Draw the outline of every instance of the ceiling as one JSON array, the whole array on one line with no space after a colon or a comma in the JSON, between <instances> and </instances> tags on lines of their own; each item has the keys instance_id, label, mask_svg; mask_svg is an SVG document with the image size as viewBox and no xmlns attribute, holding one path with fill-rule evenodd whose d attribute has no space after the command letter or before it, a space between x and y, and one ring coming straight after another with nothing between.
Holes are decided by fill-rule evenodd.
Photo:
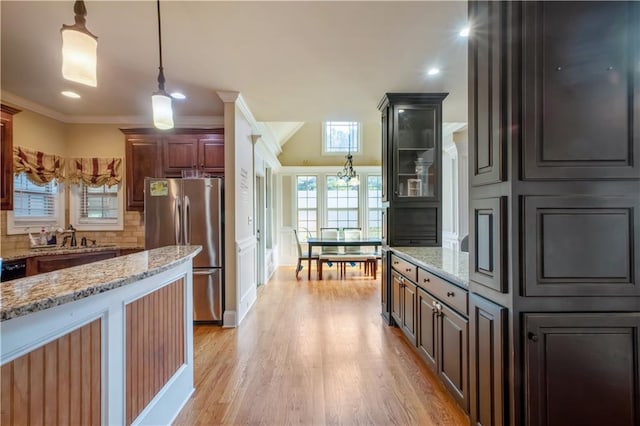
<instances>
[{"instance_id":1,"label":"ceiling","mask_svg":"<svg viewBox=\"0 0 640 426\"><path fill-rule=\"evenodd\" d=\"M216 91L239 91L257 120L263 122L318 122L328 120L379 121L378 103L385 92L450 92L444 104L444 121L467 122L467 41L457 35L459 29L466 24L466 2L332 2L163 1L161 5L164 66L167 91L179 90L187 95L187 100L174 102L176 125L187 117L222 116L223 106ZM73 23L73 1L1 1L1 79L3 99L13 95L54 111L71 121L86 120L107 121L116 117L142 117L151 123L150 96L157 88L158 54L156 5L154 1L87 1L87 28L98 36L98 88L93 88L62 80L60 26ZM74 90L83 97L78 100L68 99L59 94L63 90ZM425 70L433 66L441 68L440 76L428 77Z\"/></svg>"}]
</instances>

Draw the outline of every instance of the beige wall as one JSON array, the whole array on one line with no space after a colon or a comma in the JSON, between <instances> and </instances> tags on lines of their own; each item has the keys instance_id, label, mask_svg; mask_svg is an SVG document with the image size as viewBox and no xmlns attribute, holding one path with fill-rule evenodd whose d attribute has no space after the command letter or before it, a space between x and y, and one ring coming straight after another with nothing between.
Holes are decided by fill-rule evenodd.
<instances>
[{"instance_id":1,"label":"beige wall","mask_svg":"<svg viewBox=\"0 0 640 426\"><path fill-rule=\"evenodd\" d=\"M323 155L322 150L322 123L306 123L283 145L282 152L278 158L283 166L310 166L333 165L342 165L345 161L345 155ZM353 159L355 165L381 165L381 134L380 123L362 123L362 149L360 154L354 154Z\"/></svg>"},{"instance_id":2,"label":"beige wall","mask_svg":"<svg viewBox=\"0 0 640 426\"><path fill-rule=\"evenodd\" d=\"M23 110L14 116L13 123L13 146L19 146L62 156L67 156L66 147L68 125L28 110Z\"/></svg>"},{"instance_id":3,"label":"beige wall","mask_svg":"<svg viewBox=\"0 0 640 426\"><path fill-rule=\"evenodd\" d=\"M67 157L119 157L125 159L124 136L117 125L97 124L73 124L63 123L28 110L24 110L14 116L13 128L14 132L14 146L21 146ZM103 244L117 244L123 246L144 246L144 227L142 215L138 212L124 212L124 231L78 231L79 238L85 236L89 239L94 239ZM28 249L28 242L25 235L7 235L6 212L2 212L0 216L0 241L2 249ZM68 197L69 191L65 189L65 210L67 227L69 223L69 202ZM123 163L123 180L121 185L124 185L125 175L125 167Z\"/></svg>"}]
</instances>

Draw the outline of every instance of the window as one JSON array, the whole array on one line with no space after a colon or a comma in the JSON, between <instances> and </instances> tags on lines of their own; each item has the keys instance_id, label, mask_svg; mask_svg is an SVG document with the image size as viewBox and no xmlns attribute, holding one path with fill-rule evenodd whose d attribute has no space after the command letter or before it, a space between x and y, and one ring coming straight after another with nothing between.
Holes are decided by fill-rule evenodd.
<instances>
[{"instance_id":1,"label":"window","mask_svg":"<svg viewBox=\"0 0 640 426\"><path fill-rule=\"evenodd\" d=\"M317 176L297 176L296 182L297 206L297 227L298 231L308 231L306 232L299 232L300 241L305 241L309 233L313 237L317 236L318 223L317 219L318 215L318 203L317 180Z\"/></svg>"},{"instance_id":2,"label":"window","mask_svg":"<svg viewBox=\"0 0 640 426\"><path fill-rule=\"evenodd\" d=\"M383 212L381 199L382 189L382 180L380 175L369 175L367 178L367 204L368 208L367 217L367 221L368 237L373 238L382 238L382 212Z\"/></svg>"},{"instance_id":3,"label":"window","mask_svg":"<svg viewBox=\"0 0 640 426\"><path fill-rule=\"evenodd\" d=\"M341 180L335 176L327 176L327 227L335 227L339 228L350 227L358 227L359 199L359 186L339 185L337 181Z\"/></svg>"},{"instance_id":4,"label":"window","mask_svg":"<svg viewBox=\"0 0 640 426\"><path fill-rule=\"evenodd\" d=\"M360 123L356 122L325 122L323 128L323 152L328 154L337 153L356 153L360 152Z\"/></svg>"},{"instance_id":5,"label":"window","mask_svg":"<svg viewBox=\"0 0 640 426\"><path fill-rule=\"evenodd\" d=\"M123 230L122 209L122 192L119 185L94 187L87 186L83 183L71 186L70 209L70 221L78 230Z\"/></svg>"},{"instance_id":6,"label":"window","mask_svg":"<svg viewBox=\"0 0 640 426\"><path fill-rule=\"evenodd\" d=\"M35 184L28 179L24 172L14 176L14 211L8 212L7 229L8 234L27 233L31 227L31 231L35 231L35 228L57 226L64 226L64 200L61 193L61 186L54 180L42 186Z\"/></svg>"}]
</instances>

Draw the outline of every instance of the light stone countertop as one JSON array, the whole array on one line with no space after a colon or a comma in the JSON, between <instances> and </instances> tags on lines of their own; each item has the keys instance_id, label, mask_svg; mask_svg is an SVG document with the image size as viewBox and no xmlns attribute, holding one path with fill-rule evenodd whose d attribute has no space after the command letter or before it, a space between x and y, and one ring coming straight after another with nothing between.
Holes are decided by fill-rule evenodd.
<instances>
[{"instance_id":1,"label":"light stone countertop","mask_svg":"<svg viewBox=\"0 0 640 426\"><path fill-rule=\"evenodd\" d=\"M124 246L113 244L101 244L94 246L90 245L86 247L78 246L72 248L68 247L52 246L52 248L24 249L2 249L1 256L4 261L9 261L39 256L72 254L81 253L87 253L104 251L118 249L135 249L144 250L144 248L139 246Z\"/></svg>"},{"instance_id":2,"label":"light stone countertop","mask_svg":"<svg viewBox=\"0 0 640 426\"><path fill-rule=\"evenodd\" d=\"M187 261L202 250L202 246L169 246L69 268L10 281L0 284L0 322L50 308L133 283L162 272Z\"/></svg>"},{"instance_id":3,"label":"light stone countertop","mask_svg":"<svg viewBox=\"0 0 640 426\"><path fill-rule=\"evenodd\" d=\"M393 252L403 258L419 266L428 271L464 288L468 288L469 278L469 258L468 253L456 251L447 248L439 247L389 247Z\"/></svg>"}]
</instances>

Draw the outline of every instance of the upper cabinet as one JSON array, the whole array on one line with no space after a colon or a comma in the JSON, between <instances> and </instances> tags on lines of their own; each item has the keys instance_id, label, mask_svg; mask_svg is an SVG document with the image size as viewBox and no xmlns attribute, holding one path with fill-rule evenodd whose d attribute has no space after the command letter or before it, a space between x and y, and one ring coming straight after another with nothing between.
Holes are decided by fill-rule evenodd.
<instances>
[{"instance_id":1,"label":"upper cabinet","mask_svg":"<svg viewBox=\"0 0 640 426\"><path fill-rule=\"evenodd\" d=\"M5 105L1 105L1 114L0 127L1 131L0 140L0 177L1 181L0 186L0 201L2 210L13 210L13 119L13 115L21 111Z\"/></svg>"},{"instance_id":2,"label":"upper cabinet","mask_svg":"<svg viewBox=\"0 0 640 426\"><path fill-rule=\"evenodd\" d=\"M126 182L127 210L137 210L142 211L144 207L144 178L149 177L181 177L184 170L196 170L209 174L224 175L224 129L178 129L173 133L167 134L148 129L122 129L125 134L126 154Z\"/></svg>"},{"instance_id":3,"label":"upper cabinet","mask_svg":"<svg viewBox=\"0 0 640 426\"><path fill-rule=\"evenodd\" d=\"M189 169L195 169L209 173L222 174L224 171L224 135L221 128L218 133L177 135L170 135L164 138L164 145L163 149L164 153L164 171L166 176L181 176L182 170Z\"/></svg>"},{"instance_id":4,"label":"upper cabinet","mask_svg":"<svg viewBox=\"0 0 640 426\"><path fill-rule=\"evenodd\" d=\"M448 93L386 93L378 107L382 115L382 195L383 201L389 203L385 214L386 243L392 246L438 246L442 244L441 234L442 172L441 168L442 146L442 103Z\"/></svg>"},{"instance_id":5,"label":"upper cabinet","mask_svg":"<svg viewBox=\"0 0 640 426\"><path fill-rule=\"evenodd\" d=\"M383 144L386 144L386 160L388 201L400 202L421 200L439 200L441 196L442 111L442 102L447 95L446 93L405 94L387 93L379 105L383 118Z\"/></svg>"}]
</instances>

